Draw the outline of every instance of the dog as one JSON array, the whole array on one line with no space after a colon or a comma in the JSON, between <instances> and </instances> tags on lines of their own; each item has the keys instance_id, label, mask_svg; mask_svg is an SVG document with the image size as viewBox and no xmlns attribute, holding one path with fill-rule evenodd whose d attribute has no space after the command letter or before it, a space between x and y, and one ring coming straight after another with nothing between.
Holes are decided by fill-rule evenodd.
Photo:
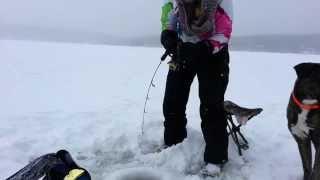
<instances>
[{"instance_id":1,"label":"dog","mask_svg":"<svg viewBox=\"0 0 320 180\"><path fill-rule=\"evenodd\" d=\"M299 151L301 157L304 173L304 180L320 180L320 63L301 63L294 67L297 75L297 79L295 83L294 88L292 92L287 110L288 127L290 131L298 145ZM312 168L312 143L314 146L316 151L314 161L314 165Z\"/></svg>"}]
</instances>

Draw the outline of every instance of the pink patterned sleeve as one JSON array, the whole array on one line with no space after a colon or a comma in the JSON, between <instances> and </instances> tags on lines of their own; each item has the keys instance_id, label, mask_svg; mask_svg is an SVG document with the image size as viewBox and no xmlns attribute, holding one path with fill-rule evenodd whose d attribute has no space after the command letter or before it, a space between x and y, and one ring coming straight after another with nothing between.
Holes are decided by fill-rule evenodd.
<instances>
[{"instance_id":1,"label":"pink patterned sleeve","mask_svg":"<svg viewBox=\"0 0 320 180\"><path fill-rule=\"evenodd\" d=\"M223 0L225 1L229 1L229 3L221 4L221 5L218 9L215 14L215 26L216 30L214 34L213 33L209 39L211 44L213 48L213 53L216 53L220 51L224 46L228 44L231 37L232 29L232 13L231 0ZM230 7L225 7L226 5Z\"/></svg>"}]
</instances>

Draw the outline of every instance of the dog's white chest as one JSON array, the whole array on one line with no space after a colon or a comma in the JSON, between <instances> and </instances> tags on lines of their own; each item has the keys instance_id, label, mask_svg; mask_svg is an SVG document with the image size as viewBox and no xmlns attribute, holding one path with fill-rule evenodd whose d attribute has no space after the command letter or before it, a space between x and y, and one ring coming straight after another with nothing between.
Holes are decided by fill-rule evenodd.
<instances>
[{"instance_id":1,"label":"dog's white chest","mask_svg":"<svg viewBox=\"0 0 320 180\"><path fill-rule=\"evenodd\" d=\"M302 139L303 139L307 138L310 132L311 129L312 131L312 128L308 127L307 123L306 123L308 115L310 111L308 110L302 109L302 111L299 115L298 113L298 119L296 124L291 126L291 132L298 137ZM312 105L317 103L319 101L315 100L311 100L309 99L307 100L303 100L303 103L307 105Z\"/></svg>"}]
</instances>

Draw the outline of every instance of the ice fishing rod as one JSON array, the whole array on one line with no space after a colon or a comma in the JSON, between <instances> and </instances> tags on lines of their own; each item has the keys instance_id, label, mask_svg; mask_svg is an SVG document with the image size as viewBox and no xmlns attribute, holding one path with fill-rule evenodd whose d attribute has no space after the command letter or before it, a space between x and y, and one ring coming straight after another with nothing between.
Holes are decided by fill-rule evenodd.
<instances>
[{"instance_id":1,"label":"ice fishing rod","mask_svg":"<svg viewBox=\"0 0 320 180\"><path fill-rule=\"evenodd\" d=\"M154 72L149 85L148 88L145 100L143 112L143 115L141 127L141 134L143 137L144 133L145 116L146 112L147 113L146 111L147 103L150 98L149 96L151 88L151 87L155 87L154 80L155 77L163 61L165 61L165 60L168 56L172 57L172 55L167 49L163 55L162 55L159 63Z\"/></svg>"}]
</instances>

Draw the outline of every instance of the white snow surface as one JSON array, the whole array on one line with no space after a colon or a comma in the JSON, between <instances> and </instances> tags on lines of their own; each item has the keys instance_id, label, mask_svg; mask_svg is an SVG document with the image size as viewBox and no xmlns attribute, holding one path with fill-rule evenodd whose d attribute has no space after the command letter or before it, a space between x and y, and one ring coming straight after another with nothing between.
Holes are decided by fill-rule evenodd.
<instances>
[{"instance_id":1,"label":"white snow surface","mask_svg":"<svg viewBox=\"0 0 320 180\"><path fill-rule=\"evenodd\" d=\"M156 153L145 153L161 145L163 128L162 104L167 70L167 65L163 63L155 79L156 88L152 88L146 116L145 135L140 137L144 101L148 84L163 51L159 48L129 47L98 45L69 44L21 41L0 41L0 153L0 179L6 178L21 168L34 158L43 154L63 149L69 150L79 164L89 170L94 180L201 180L196 174L203 165L203 155L204 143L200 128L200 119L198 111L199 104L196 78L193 85L188 106L188 137L183 143ZM243 131L250 144L250 149L244 152L244 157L239 157L231 138L229 149L230 159L223 170L222 180L297 180L302 179L302 168L297 147L287 128L286 107L296 77L293 66L301 62L311 61L320 63L320 56L311 55L241 52L231 52L230 73L230 83L225 98L244 106L264 108L264 112L248 122Z\"/></svg>"}]
</instances>

